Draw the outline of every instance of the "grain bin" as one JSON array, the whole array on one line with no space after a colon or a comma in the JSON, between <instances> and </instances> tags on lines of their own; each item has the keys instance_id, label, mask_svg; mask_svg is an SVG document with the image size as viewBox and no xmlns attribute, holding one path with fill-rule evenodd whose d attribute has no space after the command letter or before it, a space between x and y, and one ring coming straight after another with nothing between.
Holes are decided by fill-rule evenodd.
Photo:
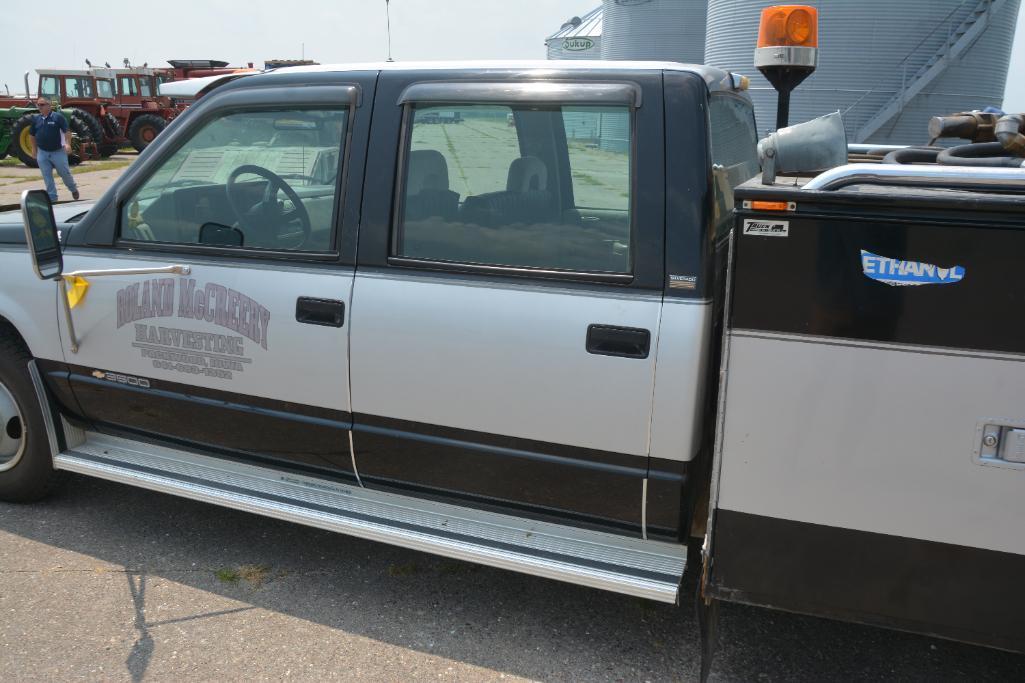
<instances>
[{"instance_id":1,"label":"grain bin","mask_svg":"<svg viewBox=\"0 0 1025 683\"><path fill-rule=\"evenodd\" d=\"M820 10L818 70L793 93L790 122L801 122L838 110L844 115L849 142L923 143L928 141L927 124L932 115L1001 105L1020 0L821 0L809 3ZM769 133L775 121L776 93L752 65L761 9L773 3L762 0L709 0L704 63L750 76L760 135Z\"/></svg>"},{"instance_id":2,"label":"grain bin","mask_svg":"<svg viewBox=\"0 0 1025 683\"><path fill-rule=\"evenodd\" d=\"M603 59L630 60L660 60L690 63L701 63L704 57L705 31L707 3L703 0L603 0L603 29L601 55Z\"/></svg>"},{"instance_id":3,"label":"grain bin","mask_svg":"<svg viewBox=\"0 0 1025 683\"><path fill-rule=\"evenodd\" d=\"M548 37L545 42L548 59L600 59L603 24L602 17L602 7L599 6L582 16L575 16L565 21L558 31Z\"/></svg>"}]
</instances>

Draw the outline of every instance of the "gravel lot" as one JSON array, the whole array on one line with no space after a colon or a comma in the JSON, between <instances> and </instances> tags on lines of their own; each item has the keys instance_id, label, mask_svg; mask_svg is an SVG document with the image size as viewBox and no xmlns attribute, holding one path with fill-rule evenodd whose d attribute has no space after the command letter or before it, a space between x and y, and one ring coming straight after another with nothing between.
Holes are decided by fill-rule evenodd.
<instances>
[{"instance_id":1,"label":"gravel lot","mask_svg":"<svg viewBox=\"0 0 1025 683\"><path fill-rule=\"evenodd\" d=\"M0 681L69 679L120 680L462 680L650 681L695 680L698 672L696 626L690 605L678 608L429 556L74 475L61 493L44 503L28 506L0 505ZM713 680L1025 680L1025 657L911 635L727 604L721 612L721 643Z\"/></svg>"}]
</instances>

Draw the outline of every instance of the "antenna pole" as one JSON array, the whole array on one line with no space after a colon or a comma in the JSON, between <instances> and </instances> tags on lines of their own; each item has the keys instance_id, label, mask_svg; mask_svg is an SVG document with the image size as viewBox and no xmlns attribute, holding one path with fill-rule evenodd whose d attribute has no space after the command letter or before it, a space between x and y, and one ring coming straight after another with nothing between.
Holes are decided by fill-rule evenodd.
<instances>
[{"instance_id":1,"label":"antenna pole","mask_svg":"<svg viewBox=\"0 0 1025 683\"><path fill-rule=\"evenodd\" d=\"M388 49L388 54L387 61L392 62L394 61L392 57L391 48L390 20L390 0L385 0L386 4L387 37Z\"/></svg>"}]
</instances>

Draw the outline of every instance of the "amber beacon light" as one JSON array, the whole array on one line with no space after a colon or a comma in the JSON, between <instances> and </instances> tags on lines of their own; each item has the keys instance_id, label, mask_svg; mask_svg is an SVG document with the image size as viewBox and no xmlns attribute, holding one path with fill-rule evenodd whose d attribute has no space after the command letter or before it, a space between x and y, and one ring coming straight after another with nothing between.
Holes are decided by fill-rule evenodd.
<instances>
[{"instance_id":1,"label":"amber beacon light","mask_svg":"<svg viewBox=\"0 0 1025 683\"><path fill-rule=\"evenodd\" d=\"M815 70L817 63L818 41L818 12L816 8L802 5L779 5L765 8L762 12L757 46L754 57L754 64L778 91L777 129L787 127L789 116L790 93Z\"/></svg>"}]
</instances>

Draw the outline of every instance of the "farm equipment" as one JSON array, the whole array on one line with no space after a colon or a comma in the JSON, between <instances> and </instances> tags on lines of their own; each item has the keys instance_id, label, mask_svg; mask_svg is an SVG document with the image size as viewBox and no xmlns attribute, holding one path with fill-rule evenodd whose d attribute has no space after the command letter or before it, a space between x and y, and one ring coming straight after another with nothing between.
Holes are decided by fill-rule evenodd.
<instances>
[{"instance_id":1,"label":"farm equipment","mask_svg":"<svg viewBox=\"0 0 1025 683\"><path fill-rule=\"evenodd\" d=\"M0 159L9 155L16 156L27 166L36 167L37 163L32 152L30 133L33 116L39 112L33 107L9 107L0 110ZM68 110L57 110L67 118L71 135L72 152L69 156L69 164L76 165L86 158L98 155L97 149L89 131L78 117Z\"/></svg>"}]
</instances>

